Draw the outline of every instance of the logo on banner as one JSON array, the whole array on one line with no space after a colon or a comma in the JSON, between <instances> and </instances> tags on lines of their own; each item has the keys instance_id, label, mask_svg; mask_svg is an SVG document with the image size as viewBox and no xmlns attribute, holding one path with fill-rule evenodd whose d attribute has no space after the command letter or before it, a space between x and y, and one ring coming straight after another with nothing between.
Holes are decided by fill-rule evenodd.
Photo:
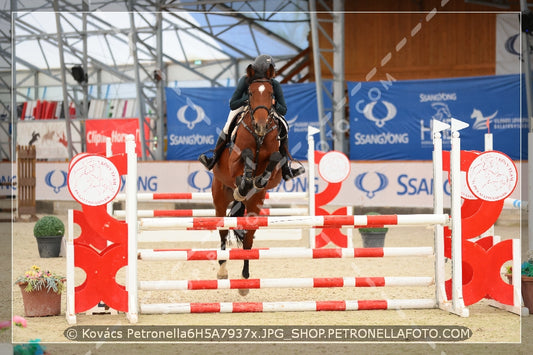
<instances>
[{"instance_id":1,"label":"logo on banner","mask_svg":"<svg viewBox=\"0 0 533 355\"><path fill-rule=\"evenodd\" d=\"M519 38L519 34L515 34L515 35L508 37L508 38L505 43L505 50L509 53L513 55L520 56L520 42L516 43Z\"/></svg>"},{"instance_id":2,"label":"logo on banner","mask_svg":"<svg viewBox=\"0 0 533 355\"><path fill-rule=\"evenodd\" d=\"M187 104L179 108L177 112L177 117L179 121L187 125L187 127L192 131L197 124L205 120L207 124L210 125L210 121L203 108L198 105L194 104L190 98L186 98ZM188 120L186 116L186 112L190 109L195 112L196 116L193 120Z\"/></svg>"},{"instance_id":3,"label":"logo on banner","mask_svg":"<svg viewBox=\"0 0 533 355\"><path fill-rule=\"evenodd\" d=\"M68 175L66 171L60 170L58 174L56 170L52 170L46 174L45 177L45 183L53 189L54 193L58 194L61 190L62 188L67 186L67 179Z\"/></svg>"},{"instance_id":4,"label":"logo on banner","mask_svg":"<svg viewBox=\"0 0 533 355\"><path fill-rule=\"evenodd\" d=\"M195 171L191 173L188 177L188 185L200 192L204 192L211 188L213 178L213 174L210 172L202 170L203 171Z\"/></svg>"},{"instance_id":5,"label":"logo on banner","mask_svg":"<svg viewBox=\"0 0 533 355\"><path fill-rule=\"evenodd\" d=\"M475 121L473 125L472 124L473 129L480 130L486 129L489 124L490 126L490 121L495 117L498 112L498 111L495 112L491 115L486 117L482 114L481 110L474 108L472 114L471 113L471 118L476 120Z\"/></svg>"},{"instance_id":6,"label":"logo on banner","mask_svg":"<svg viewBox=\"0 0 533 355\"><path fill-rule=\"evenodd\" d=\"M384 126L386 122L394 118L397 113L397 109L395 105L387 101L380 101L385 107L387 111L385 117L381 118L376 117L373 112L374 108L378 101L374 101L367 104L364 108L363 113L366 118L376 124L376 126L380 128Z\"/></svg>"},{"instance_id":7,"label":"logo on banner","mask_svg":"<svg viewBox=\"0 0 533 355\"><path fill-rule=\"evenodd\" d=\"M445 123L451 121L452 115L450 110L447 104L442 102L432 102L431 106L435 111L431 118L434 120L440 121ZM421 144L427 146L432 146L433 142L431 134L431 123L427 126L425 126L423 121L420 121L420 126ZM445 99L456 100L456 93L442 93L437 95L441 99ZM448 142L450 138L448 132L443 132L443 139ZM425 101L429 100L429 95L424 95Z\"/></svg>"},{"instance_id":8,"label":"logo on banner","mask_svg":"<svg viewBox=\"0 0 533 355\"><path fill-rule=\"evenodd\" d=\"M374 172L370 173L366 172L357 176L354 182L357 189L358 189L366 194L367 198L371 199L375 197L376 193L384 189L388 186L388 178L383 174L378 172Z\"/></svg>"},{"instance_id":9,"label":"logo on banner","mask_svg":"<svg viewBox=\"0 0 533 355\"><path fill-rule=\"evenodd\" d=\"M440 102L435 102L431 104L432 108L436 111L432 118L440 121L444 121L446 119L451 119L452 115L450 110L447 104Z\"/></svg>"}]
</instances>

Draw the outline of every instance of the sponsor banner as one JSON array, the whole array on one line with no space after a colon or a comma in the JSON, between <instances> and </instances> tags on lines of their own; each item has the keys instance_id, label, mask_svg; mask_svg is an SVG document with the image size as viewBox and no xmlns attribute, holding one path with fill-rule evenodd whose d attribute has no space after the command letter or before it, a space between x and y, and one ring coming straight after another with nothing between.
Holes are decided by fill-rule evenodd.
<instances>
[{"instance_id":1,"label":"sponsor banner","mask_svg":"<svg viewBox=\"0 0 533 355\"><path fill-rule=\"evenodd\" d=\"M139 123L139 118L129 118L127 119L90 119L86 121L86 147L87 153L95 153L105 155L106 149L106 138L111 137L112 150L113 154L125 153L125 140L127 135L131 134L135 136L136 150L137 155L141 156L141 147ZM149 126L145 123L144 134L146 140L149 140L150 134Z\"/></svg>"},{"instance_id":2,"label":"sponsor banner","mask_svg":"<svg viewBox=\"0 0 533 355\"><path fill-rule=\"evenodd\" d=\"M58 160L64 160L68 159L68 145L65 120L46 120L44 121L21 121L17 122L17 143L20 145L35 145L36 149L37 159ZM76 152L81 152L80 122L74 121L71 128L71 141Z\"/></svg>"},{"instance_id":3,"label":"sponsor banner","mask_svg":"<svg viewBox=\"0 0 533 355\"><path fill-rule=\"evenodd\" d=\"M350 160L431 160L433 147L431 132L431 123L434 119L448 123L454 118L469 124L468 128L460 131L462 150L484 150L484 133L493 133L494 149L510 156L514 160L527 159L527 117L521 117L521 113L527 113L525 99L521 100L520 75L502 75L481 77L431 80L400 81L362 82L348 82L350 109ZM450 132L445 130L443 137L443 149L450 150Z\"/></svg>"},{"instance_id":4,"label":"sponsor banner","mask_svg":"<svg viewBox=\"0 0 533 355\"><path fill-rule=\"evenodd\" d=\"M219 135L226 122L229 112L229 101L234 91L235 87L219 88L170 88L165 89L167 104L167 127L168 135L167 160L196 160L201 153L213 149ZM313 83L299 84L282 85L283 90L288 109L286 119L289 125L289 149L294 158L302 160L307 159L307 149L306 145L307 129L309 125L319 127L316 99L316 88L314 82ZM331 100L324 94L325 105L331 106ZM326 86L331 90L331 82L327 82Z\"/></svg>"},{"instance_id":5,"label":"sponsor banner","mask_svg":"<svg viewBox=\"0 0 533 355\"><path fill-rule=\"evenodd\" d=\"M349 176L343 184L340 192L331 205L346 206L381 207L385 206L418 207L433 207L433 175L431 162L399 162L351 162L351 171ZM137 187L139 192L156 193L191 192L209 192L212 184L212 173L206 170L199 162L139 162ZM62 200L75 201L68 192L67 181L68 163L41 162L37 163L36 172L37 185L36 196L37 200ZM277 187L271 190L277 192L306 192L308 184L307 175L303 175L292 180L283 182ZM16 172L10 175L9 170L9 163L0 164L2 175L0 179L4 181L16 181ZM445 205L449 206L450 187L444 174L443 190L445 194ZM317 176L315 183L315 192L325 189L325 183ZM10 194L16 187L0 187L1 194ZM516 188L510 197L516 199L520 199L519 188ZM124 192L125 177L121 176L120 192ZM527 171L527 164L523 163L521 168L523 172ZM4 170L3 165L8 167Z\"/></svg>"},{"instance_id":6,"label":"sponsor banner","mask_svg":"<svg viewBox=\"0 0 533 355\"><path fill-rule=\"evenodd\" d=\"M510 13L506 14L497 14L496 19L496 75L509 74L517 74L521 72L521 67L522 65L520 52L522 47L522 41L520 28L519 17L518 13Z\"/></svg>"},{"instance_id":7,"label":"sponsor banner","mask_svg":"<svg viewBox=\"0 0 533 355\"><path fill-rule=\"evenodd\" d=\"M196 160L200 154L213 148L229 114L229 100L235 88L166 88L165 90L167 105L167 160Z\"/></svg>"}]
</instances>

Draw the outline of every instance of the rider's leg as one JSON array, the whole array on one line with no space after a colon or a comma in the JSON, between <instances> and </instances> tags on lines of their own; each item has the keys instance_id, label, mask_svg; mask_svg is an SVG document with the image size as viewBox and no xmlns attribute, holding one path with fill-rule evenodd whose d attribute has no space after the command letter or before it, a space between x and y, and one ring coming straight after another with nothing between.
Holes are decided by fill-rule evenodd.
<instances>
[{"instance_id":1,"label":"rider's leg","mask_svg":"<svg viewBox=\"0 0 533 355\"><path fill-rule=\"evenodd\" d=\"M283 163L281 164L282 174L283 179L287 181L304 173L306 171L302 165L295 169L290 166L290 158L288 146L288 125L285 120L283 116L277 115L280 120L280 146L279 151L283 157L282 159Z\"/></svg>"},{"instance_id":2,"label":"rider's leg","mask_svg":"<svg viewBox=\"0 0 533 355\"><path fill-rule=\"evenodd\" d=\"M228 142L229 130L234 118L244 109L242 107L235 110L230 111L225 125L216 142L213 155L211 158L207 157L205 153L200 155L198 159L208 170L212 169L218 160L220 156L224 150Z\"/></svg>"},{"instance_id":3,"label":"rider's leg","mask_svg":"<svg viewBox=\"0 0 533 355\"><path fill-rule=\"evenodd\" d=\"M212 157L207 157L206 154L201 154L198 159L208 170L212 169L225 148L227 144L227 135L223 130L219 136L215 145L214 152Z\"/></svg>"}]
</instances>

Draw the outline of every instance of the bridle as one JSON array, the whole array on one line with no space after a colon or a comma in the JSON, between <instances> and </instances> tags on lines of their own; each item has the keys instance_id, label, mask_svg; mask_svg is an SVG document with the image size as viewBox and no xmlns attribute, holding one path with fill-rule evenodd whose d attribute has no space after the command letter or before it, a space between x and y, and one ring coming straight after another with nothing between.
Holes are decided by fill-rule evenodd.
<instances>
[{"instance_id":1,"label":"bridle","mask_svg":"<svg viewBox=\"0 0 533 355\"><path fill-rule=\"evenodd\" d=\"M273 104L270 108L264 105L259 105L253 108L250 104L249 109L251 119L252 129L247 125L244 119L241 122L245 129L254 137L256 144L256 151L254 165L255 165L260 149L266 136L273 131L278 127L277 123L277 119L275 117ZM267 127L265 134L261 135L256 133L257 125L254 117L254 113L259 109L263 109L267 111L268 115L267 120ZM262 82L268 83L272 85L269 79L256 79L251 83ZM251 98L252 94L249 87L248 92ZM270 102L272 102L273 94L271 96ZM253 169L255 173L255 171L255 167Z\"/></svg>"},{"instance_id":2,"label":"bridle","mask_svg":"<svg viewBox=\"0 0 533 355\"><path fill-rule=\"evenodd\" d=\"M276 121L274 118L274 109L272 106L268 107L264 105L259 105L253 108L250 104L250 113L252 125L253 130L249 128L243 120L244 127L253 135L256 140L257 145L260 146L263 142L265 136L272 131L277 128ZM257 124L254 115L260 108L266 110L268 115L267 120L267 129L264 135L261 136L257 134ZM256 79L251 83L263 82L271 84L270 79ZM249 87L248 92L250 98L253 95ZM273 93L270 98L273 99Z\"/></svg>"}]
</instances>

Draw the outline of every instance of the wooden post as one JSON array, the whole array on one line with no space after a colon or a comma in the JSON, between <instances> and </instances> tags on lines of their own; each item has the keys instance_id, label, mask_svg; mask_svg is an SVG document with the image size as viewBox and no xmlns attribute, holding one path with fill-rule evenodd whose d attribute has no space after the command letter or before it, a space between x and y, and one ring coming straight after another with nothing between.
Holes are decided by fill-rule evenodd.
<instances>
[{"instance_id":1,"label":"wooden post","mask_svg":"<svg viewBox=\"0 0 533 355\"><path fill-rule=\"evenodd\" d=\"M36 213L36 151L35 146L23 146L17 145L17 216L16 221L34 221L38 220ZM30 215L28 219L22 218L22 215Z\"/></svg>"}]
</instances>

